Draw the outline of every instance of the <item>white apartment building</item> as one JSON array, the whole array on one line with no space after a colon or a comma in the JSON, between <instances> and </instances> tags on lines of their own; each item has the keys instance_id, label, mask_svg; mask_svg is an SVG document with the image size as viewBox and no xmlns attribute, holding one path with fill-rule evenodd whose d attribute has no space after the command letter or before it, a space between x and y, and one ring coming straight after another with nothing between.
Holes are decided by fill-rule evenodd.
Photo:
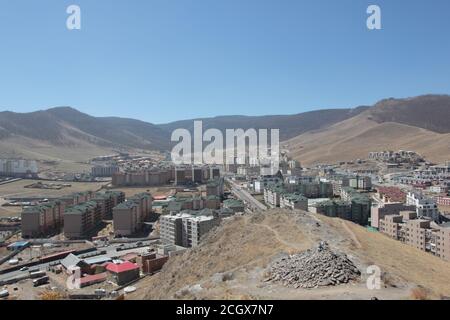
<instances>
[{"instance_id":1,"label":"white apartment building","mask_svg":"<svg viewBox=\"0 0 450 320\"><path fill-rule=\"evenodd\" d=\"M198 214L184 212L173 215L165 215L160 217L160 237L163 243L176 245L186 247L194 247L198 246L203 236L211 230L211 229L219 224L220 220L217 216L211 215L200 215L201 210Z\"/></svg>"},{"instance_id":2,"label":"white apartment building","mask_svg":"<svg viewBox=\"0 0 450 320\"><path fill-rule=\"evenodd\" d=\"M416 207L416 212L418 217L427 217L431 218L436 221L439 221L439 211L435 200L424 196L422 193L416 192L408 192L406 200L406 205L411 205Z\"/></svg>"}]
</instances>

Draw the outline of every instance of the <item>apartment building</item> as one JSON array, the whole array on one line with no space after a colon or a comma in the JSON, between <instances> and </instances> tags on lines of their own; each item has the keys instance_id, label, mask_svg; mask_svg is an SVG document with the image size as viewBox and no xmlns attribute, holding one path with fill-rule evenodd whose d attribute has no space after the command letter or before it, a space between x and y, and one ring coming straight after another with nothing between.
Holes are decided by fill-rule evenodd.
<instances>
[{"instance_id":1,"label":"apartment building","mask_svg":"<svg viewBox=\"0 0 450 320\"><path fill-rule=\"evenodd\" d=\"M234 199L228 199L223 202L223 208L232 210L235 213L245 212L245 207L243 201Z\"/></svg>"},{"instance_id":2,"label":"apartment building","mask_svg":"<svg viewBox=\"0 0 450 320\"><path fill-rule=\"evenodd\" d=\"M448 223L440 225L434 225L431 219L417 219L417 213L414 211L402 211L400 215L389 215L384 217L380 222L379 231L394 239L401 241L422 251L428 252L435 255L440 258L450 262L450 224Z\"/></svg>"},{"instance_id":3,"label":"apartment building","mask_svg":"<svg viewBox=\"0 0 450 320\"><path fill-rule=\"evenodd\" d=\"M265 188L264 189L264 200L266 204L273 208L278 207L280 207L280 199L281 195L286 191L282 185L272 185L274 186L269 186Z\"/></svg>"},{"instance_id":4,"label":"apartment building","mask_svg":"<svg viewBox=\"0 0 450 320\"><path fill-rule=\"evenodd\" d=\"M188 180L186 177L186 168L182 167L177 167L173 170L175 170L175 179L174 184L177 185L182 185L186 184Z\"/></svg>"},{"instance_id":5,"label":"apartment building","mask_svg":"<svg viewBox=\"0 0 450 320\"><path fill-rule=\"evenodd\" d=\"M110 165L112 166L93 166L91 169L91 175L94 177L112 177L113 175L114 174L119 172L119 167L114 165Z\"/></svg>"},{"instance_id":6,"label":"apartment building","mask_svg":"<svg viewBox=\"0 0 450 320\"><path fill-rule=\"evenodd\" d=\"M278 185L284 181L278 176L262 176L253 182L254 190L257 193L263 193L265 188L272 186Z\"/></svg>"},{"instance_id":7,"label":"apartment building","mask_svg":"<svg viewBox=\"0 0 450 320\"><path fill-rule=\"evenodd\" d=\"M327 201L319 202L308 208L309 212L320 214L331 217L337 217L342 219L352 221L351 210L351 203L347 201L337 200L329 200Z\"/></svg>"},{"instance_id":8,"label":"apartment building","mask_svg":"<svg viewBox=\"0 0 450 320\"><path fill-rule=\"evenodd\" d=\"M117 172L112 175L112 184L114 187L129 186L156 186L165 185L169 183L172 176L171 169L155 169L150 169L138 171L128 172Z\"/></svg>"},{"instance_id":9,"label":"apartment building","mask_svg":"<svg viewBox=\"0 0 450 320\"><path fill-rule=\"evenodd\" d=\"M206 188L206 195L208 196L212 196L223 197L224 191L224 179L222 178L216 178L218 179L211 180L207 183Z\"/></svg>"},{"instance_id":10,"label":"apartment building","mask_svg":"<svg viewBox=\"0 0 450 320\"><path fill-rule=\"evenodd\" d=\"M380 220L379 227L379 231L385 234L391 238L397 240L399 240L399 232L401 228L401 225L403 221L403 217L400 215L389 215L384 217L384 219Z\"/></svg>"},{"instance_id":11,"label":"apartment building","mask_svg":"<svg viewBox=\"0 0 450 320\"><path fill-rule=\"evenodd\" d=\"M450 224L446 223L439 228L436 233L436 256L437 256L447 261L450 261Z\"/></svg>"},{"instance_id":12,"label":"apartment building","mask_svg":"<svg viewBox=\"0 0 450 320\"><path fill-rule=\"evenodd\" d=\"M66 209L64 213L64 234L67 239L83 239L89 237L92 231L101 223L102 219L102 210L100 206L94 201L89 201L84 203L72 206Z\"/></svg>"},{"instance_id":13,"label":"apartment building","mask_svg":"<svg viewBox=\"0 0 450 320\"><path fill-rule=\"evenodd\" d=\"M139 193L129 199L129 201L132 201L136 203L139 207L139 216L140 214L139 220L142 222L146 221L149 218L152 211L152 203L153 199L151 194L149 193Z\"/></svg>"},{"instance_id":14,"label":"apartment building","mask_svg":"<svg viewBox=\"0 0 450 320\"><path fill-rule=\"evenodd\" d=\"M375 228L379 228L379 224L380 220L384 220L385 217L389 215L399 215L401 211L413 211L416 209L415 206L408 206L403 203L387 203L381 202L376 204L371 207L371 226Z\"/></svg>"},{"instance_id":15,"label":"apartment building","mask_svg":"<svg viewBox=\"0 0 450 320\"><path fill-rule=\"evenodd\" d=\"M405 228L406 226L406 231L404 235L402 240L409 245L414 247L422 251L430 251L430 239L429 232L431 229L430 222L432 221L423 219L415 219L406 221Z\"/></svg>"},{"instance_id":16,"label":"apartment building","mask_svg":"<svg viewBox=\"0 0 450 320\"><path fill-rule=\"evenodd\" d=\"M220 209L221 204L221 200L220 197L212 195L211 196L207 196L207 197L204 201L204 207L210 209Z\"/></svg>"},{"instance_id":17,"label":"apartment building","mask_svg":"<svg viewBox=\"0 0 450 320\"><path fill-rule=\"evenodd\" d=\"M212 180L219 179L221 176L220 172L220 168L217 166L211 166L209 171L209 175L208 179Z\"/></svg>"},{"instance_id":18,"label":"apartment building","mask_svg":"<svg viewBox=\"0 0 450 320\"><path fill-rule=\"evenodd\" d=\"M350 187L361 190L371 190L372 188L372 182L370 177L368 176L362 176L356 175L358 176L353 176L349 178L349 187Z\"/></svg>"},{"instance_id":19,"label":"apartment building","mask_svg":"<svg viewBox=\"0 0 450 320\"><path fill-rule=\"evenodd\" d=\"M308 199L302 195L300 194L292 193L294 194L287 193L286 194L282 194L280 197L280 208L286 208L294 210L302 210L307 211L308 209Z\"/></svg>"},{"instance_id":20,"label":"apartment building","mask_svg":"<svg viewBox=\"0 0 450 320\"><path fill-rule=\"evenodd\" d=\"M418 192L410 192L407 194L406 203L408 205L412 205L416 207L416 212L418 217L427 217L432 219L436 222L440 222L440 214L435 200L431 198L425 197L422 193Z\"/></svg>"},{"instance_id":21,"label":"apartment building","mask_svg":"<svg viewBox=\"0 0 450 320\"><path fill-rule=\"evenodd\" d=\"M51 233L59 230L63 224L63 215L65 208L64 202L60 201L52 201L52 202L41 204L36 206L26 207L23 210L21 215L22 231L22 238L30 238L43 237L47 236Z\"/></svg>"},{"instance_id":22,"label":"apartment building","mask_svg":"<svg viewBox=\"0 0 450 320\"><path fill-rule=\"evenodd\" d=\"M321 181L319 182L307 183L303 183L295 186L295 188L288 191L301 194L308 198L314 199L315 198L329 198L333 196L333 187L332 183L328 182Z\"/></svg>"},{"instance_id":23,"label":"apartment building","mask_svg":"<svg viewBox=\"0 0 450 320\"><path fill-rule=\"evenodd\" d=\"M212 215L200 215L196 216L186 216L182 218L182 247L197 247L200 243L203 236L208 233L211 229L219 224L219 219Z\"/></svg>"},{"instance_id":24,"label":"apartment building","mask_svg":"<svg viewBox=\"0 0 450 320\"><path fill-rule=\"evenodd\" d=\"M113 208L119 204L125 201L125 193L118 191L108 191L104 193L96 193L92 200L93 201L97 202L101 209L102 215L102 219L111 219L112 217L113 212Z\"/></svg>"},{"instance_id":25,"label":"apartment building","mask_svg":"<svg viewBox=\"0 0 450 320\"><path fill-rule=\"evenodd\" d=\"M349 177L345 176L336 176L332 178L331 181L333 192L334 195L341 195L341 191L343 187L349 187L350 182L349 181Z\"/></svg>"},{"instance_id":26,"label":"apartment building","mask_svg":"<svg viewBox=\"0 0 450 320\"><path fill-rule=\"evenodd\" d=\"M83 192L79 192L64 196L60 198L59 199L59 200L64 202L66 206L72 206L87 202L91 200L96 196L94 192L92 191L87 191Z\"/></svg>"},{"instance_id":27,"label":"apartment building","mask_svg":"<svg viewBox=\"0 0 450 320\"><path fill-rule=\"evenodd\" d=\"M439 205L446 206L450 206L450 196L440 196L436 198L436 203Z\"/></svg>"},{"instance_id":28,"label":"apartment building","mask_svg":"<svg viewBox=\"0 0 450 320\"><path fill-rule=\"evenodd\" d=\"M38 172L38 166L36 160L16 159L0 159L0 176L15 177L21 178L30 177L36 177Z\"/></svg>"},{"instance_id":29,"label":"apartment building","mask_svg":"<svg viewBox=\"0 0 450 320\"><path fill-rule=\"evenodd\" d=\"M198 246L203 236L220 223L220 220L215 213L211 214L211 212L203 210L204 211L187 211L172 215L160 216L160 237L163 243L178 245L185 247L194 247Z\"/></svg>"},{"instance_id":30,"label":"apartment building","mask_svg":"<svg viewBox=\"0 0 450 320\"><path fill-rule=\"evenodd\" d=\"M160 237L162 242L168 244L174 244L172 245L182 246L183 242L182 233L182 216L180 213L175 215L164 215L160 217L159 221L160 231Z\"/></svg>"},{"instance_id":31,"label":"apartment building","mask_svg":"<svg viewBox=\"0 0 450 320\"><path fill-rule=\"evenodd\" d=\"M192 168L192 182L195 183L203 183L204 179L204 171L202 167L198 167L194 166Z\"/></svg>"},{"instance_id":32,"label":"apartment building","mask_svg":"<svg viewBox=\"0 0 450 320\"><path fill-rule=\"evenodd\" d=\"M128 236L134 234L141 229L142 223L141 216L141 212L139 204L134 201L126 201L113 208L113 220L114 232L115 236Z\"/></svg>"}]
</instances>

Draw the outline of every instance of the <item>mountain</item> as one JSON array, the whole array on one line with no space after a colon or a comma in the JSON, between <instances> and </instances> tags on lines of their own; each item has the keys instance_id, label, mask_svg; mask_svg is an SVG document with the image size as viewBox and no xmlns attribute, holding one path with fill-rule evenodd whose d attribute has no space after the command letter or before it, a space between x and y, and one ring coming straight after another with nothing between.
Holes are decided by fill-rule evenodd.
<instances>
[{"instance_id":1,"label":"mountain","mask_svg":"<svg viewBox=\"0 0 450 320\"><path fill-rule=\"evenodd\" d=\"M28 113L0 112L0 139L5 139L17 137L21 137L43 141L52 144L50 145L73 147L87 143L103 147L120 147L164 150L168 148L168 136L166 132L155 125L138 120L109 117L93 117L69 107L59 107L44 111L40 111Z\"/></svg>"},{"instance_id":2,"label":"mountain","mask_svg":"<svg viewBox=\"0 0 450 320\"><path fill-rule=\"evenodd\" d=\"M203 121L203 129L216 128L221 130L230 129L280 129L280 138L283 144L287 144L292 156L307 164L319 162L332 162L365 158L370 151L393 149L407 149L416 151L432 161L439 162L450 159L450 95L425 95L406 99L385 99L370 107L364 106L351 109L331 109L314 111L291 115L255 116L223 116L199 119ZM0 156L18 156L41 159L64 159L68 158L72 161L85 161L87 157L104 154L116 149L169 150L173 144L170 140L171 132L179 127L193 131L194 119L156 125L138 120L114 117L94 117L69 107L59 107L41 111L28 113L0 112Z\"/></svg>"},{"instance_id":3,"label":"mountain","mask_svg":"<svg viewBox=\"0 0 450 320\"><path fill-rule=\"evenodd\" d=\"M247 129L252 128L257 129L280 129L280 139L283 141L294 137L308 131L321 129L355 116L369 108L364 106L353 109L333 109L312 111L293 115L246 116L220 116L212 118L203 118L179 121L161 125L159 127L169 132L179 128L183 128L193 132L194 120L201 120L203 123L203 129L204 131L210 128L216 128L223 132L227 129Z\"/></svg>"},{"instance_id":4,"label":"mountain","mask_svg":"<svg viewBox=\"0 0 450 320\"><path fill-rule=\"evenodd\" d=\"M389 99L380 101L366 112L368 119L372 120L379 123L393 122L421 128L438 133L450 133L450 96L446 95L426 95L418 97L405 99Z\"/></svg>"},{"instance_id":5,"label":"mountain","mask_svg":"<svg viewBox=\"0 0 450 320\"><path fill-rule=\"evenodd\" d=\"M359 158L367 158L368 152L372 151L405 149L414 150L433 162L442 162L450 159L450 101L450 96L442 95L428 95L406 99L391 99L383 100L356 116L315 132L309 131L287 141L292 156L306 164L321 162L334 162L338 160L353 160Z\"/></svg>"}]
</instances>

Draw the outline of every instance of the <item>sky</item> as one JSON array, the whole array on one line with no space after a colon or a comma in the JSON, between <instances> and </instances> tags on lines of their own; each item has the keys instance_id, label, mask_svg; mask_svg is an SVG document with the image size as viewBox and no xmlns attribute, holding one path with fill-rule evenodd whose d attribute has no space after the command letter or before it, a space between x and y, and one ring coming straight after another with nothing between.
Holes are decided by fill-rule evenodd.
<instances>
[{"instance_id":1,"label":"sky","mask_svg":"<svg viewBox=\"0 0 450 320\"><path fill-rule=\"evenodd\" d=\"M408 97L431 93L450 94L450 0L338 0L44 0L0 0L0 110L27 112L58 106L70 106L95 116L118 116L138 119L154 123L164 123L184 119L225 115L293 114L317 109L354 107L373 104L382 99L392 97ZM382 30L369 30L366 25L367 7L376 3L381 9ZM67 7L73 3L81 7L81 30L67 30Z\"/></svg>"}]
</instances>

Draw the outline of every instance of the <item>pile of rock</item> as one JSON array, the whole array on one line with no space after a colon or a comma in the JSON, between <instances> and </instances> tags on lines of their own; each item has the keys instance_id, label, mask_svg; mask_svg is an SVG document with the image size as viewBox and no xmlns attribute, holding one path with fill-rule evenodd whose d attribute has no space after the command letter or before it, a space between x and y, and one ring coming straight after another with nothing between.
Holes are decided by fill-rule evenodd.
<instances>
[{"instance_id":1,"label":"pile of rock","mask_svg":"<svg viewBox=\"0 0 450 320\"><path fill-rule=\"evenodd\" d=\"M288 287L299 288L315 288L323 286L332 286L350 282L350 281L360 279L361 273L351 260L349 260L345 254L336 253L331 250L326 242L321 242L316 248L308 250L302 253L286 257L281 258L270 265L269 269L270 277L266 280L280 283Z\"/></svg>"}]
</instances>

